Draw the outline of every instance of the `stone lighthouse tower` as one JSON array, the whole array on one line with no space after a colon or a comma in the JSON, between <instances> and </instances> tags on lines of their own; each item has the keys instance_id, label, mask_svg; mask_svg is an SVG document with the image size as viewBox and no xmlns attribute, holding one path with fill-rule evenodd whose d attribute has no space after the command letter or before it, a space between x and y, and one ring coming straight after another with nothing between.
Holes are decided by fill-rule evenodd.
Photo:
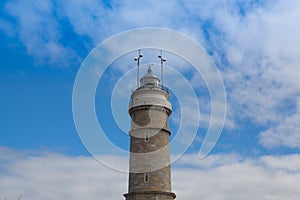
<instances>
[{"instance_id":1,"label":"stone lighthouse tower","mask_svg":"<svg viewBox=\"0 0 300 200\"><path fill-rule=\"evenodd\" d=\"M169 138L171 133L168 126L168 118L172 111L171 105L169 101L169 92L159 85L160 80L154 75L150 66L149 65L148 73L140 79L140 86L132 93L129 105L129 113L131 117L131 129L129 133L130 137L130 163L129 184L128 193L124 194L125 200L174 200L176 196L171 190L170 154Z\"/></svg>"}]
</instances>

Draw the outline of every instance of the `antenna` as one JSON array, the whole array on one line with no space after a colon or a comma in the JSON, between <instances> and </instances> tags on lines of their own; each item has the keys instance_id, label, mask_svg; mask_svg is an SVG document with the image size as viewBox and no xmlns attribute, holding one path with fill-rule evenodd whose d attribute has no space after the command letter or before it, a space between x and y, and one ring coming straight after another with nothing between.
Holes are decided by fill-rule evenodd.
<instances>
[{"instance_id":1,"label":"antenna","mask_svg":"<svg viewBox=\"0 0 300 200\"><path fill-rule=\"evenodd\" d=\"M138 58L134 58L134 61L137 61L137 87L139 87L139 72L140 58L144 57L143 56L141 53L140 48L138 51Z\"/></svg>"},{"instance_id":2,"label":"antenna","mask_svg":"<svg viewBox=\"0 0 300 200\"><path fill-rule=\"evenodd\" d=\"M162 86L163 89L164 85L164 79L163 66L163 62L166 62L166 58L165 60L162 56L162 50L160 50L160 55L158 57L161 61L161 74Z\"/></svg>"}]
</instances>

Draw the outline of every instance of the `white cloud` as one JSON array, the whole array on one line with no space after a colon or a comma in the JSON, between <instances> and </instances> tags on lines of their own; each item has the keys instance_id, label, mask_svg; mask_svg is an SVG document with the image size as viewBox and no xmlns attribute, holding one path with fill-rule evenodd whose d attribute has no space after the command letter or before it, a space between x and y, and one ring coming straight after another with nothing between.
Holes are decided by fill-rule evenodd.
<instances>
[{"instance_id":1,"label":"white cloud","mask_svg":"<svg viewBox=\"0 0 300 200\"><path fill-rule=\"evenodd\" d=\"M197 29L197 23L191 22L184 9L182 9L181 3L177 1L166 1L158 3L151 1L145 1L141 2L131 1L122 2L118 1L112 1L106 4L100 1L93 0L91 1L72 1L68 0L60 1L54 1L32 2L29 4L24 0L19 0L5 4L6 8L7 14L17 20L16 28L19 38L26 48L28 54L35 58L36 62L41 65L50 62L50 64L57 64L55 58L56 58L49 49L42 49L48 43L56 43L64 53L64 59L76 59L73 50L61 41L62 35L72 31L79 36L84 36L89 41L75 41L85 49L89 49L113 34L133 28L148 26L158 26L178 29L190 34L197 38L201 38L202 34L201 29ZM72 30L68 27L64 27L64 20L70 22ZM196 30L190 30L191 24ZM62 59L56 60L63 63ZM64 38L67 39L75 39L73 38Z\"/></svg>"},{"instance_id":2,"label":"white cloud","mask_svg":"<svg viewBox=\"0 0 300 200\"><path fill-rule=\"evenodd\" d=\"M95 199L103 197L107 199L122 199L122 194L126 192L127 188L127 175L113 170L103 166L91 157L71 157L59 154L48 153L41 155L32 156L29 154L17 157L16 158L12 152L9 157L5 156L9 162L3 162L2 154L0 158L1 165L4 169L0 170L0 198L15 199L21 194L23 195L22 199L43 199L47 200L74 199ZM13 152L2 147L0 151Z\"/></svg>"},{"instance_id":3,"label":"white cloud","mask_svg":"<svg viewBox=\"0 0 300 200\"><path fill-rule=\"evenodd\" d=\"M300 158L299 154L283 156L263 156L255 158L246 158L236 154L218 154L209 156L203 160L199 160L197 155L185 155L174 164L172 172L173 191L177 194L178 199L188 199L192 200L205 199L213 200L242 199L255 199L259 200L270 199L282 199L297 200L299 196L298 181L300 177ZM2 167L0 170L0 199L15 199L21 194L23 195L22 199L43 199L47 200L78 199L123 199L122 194L127 192L127 174L121 173L105 167L91 157L85 157L81 156L73 157L55 153L44 153L33 156L32 153L15 151L11 149L1 147L0 162ZM117 157L111 156L112 160Z\"/></svg>"},{"instance_id":4,"label":"white cloud","mask_svg":"<svg viewBox=\"0 0 300 200\"><path fill-rule=\"evenodd\" d=\"M241 156L236 153L232 153L228 154L224 153L220 154L208 155L210 156L205 157L205 159L199 159L199 155L195 154L187 154L182 157L177 161L174 163L176 167L190 168L199 169L210 169L219 167L224 165L228 165L232 164L237 163L244 160Z\"/></svg>"},{"instance_id":5,"label":"white cloud","mask_svg":"<svg viewBox=\"0 0 300 200\"><path fill-rule=\"evenodd\" d=\"M300 102L298 99L298 108L296 112L296 113L286 117L286 118L276 125L260 133L259 138L262 145L268 148L279 147L287 147L300 149L300 136L299 132L300 126Z\"/></svg>"},{"instance_id":6,"label":"white cloud","mask_svg":"<svg viewBox=\"0 0 300 200\"><path fill-rule=\"evenodd\" d=\"M213 55L214 59L221 70L227 90L228 104L228 117L226 126L234 128L239 125L234 121L240 119L264 126L268 129L265 133L270 138L282 138L282 131L296 132L295 126L286 129L282 122L289 123L299 118L295 113L296 106L289 102L295 102L300 94L300 84L298 76L300 72L300 47L300 30L299 26L300 16L300 2L291 0L267 0L262 3L248 0L242 1L238 0L232 1L163 1L159 3L151 1L138 2L134 1L110 1L110 7L96 0L84 2L67 0L58 2L56 7L52 1L43 1L43 3L29 3L23 0L6 3L6 11L18 21L16 29L20 39L26 48L28 54L34 57L37 64L50 64L61 67L66 66L76 57L74 50L61 43L62 26L60 19L69 20L76 35L87 37L92 44L85 44L83 40L82 45L92 46L115 33L137 27L156 26L171 28L184 32L203 44ZM12 28L3 19L0 23L5 25L4 30L8 35L12 33ZM292 147L299 146L299 143L291 142L279 142L281 146ZM268 147L278 146L278 142ZM264 146L268 145L261 141Z\"/></svg>"},{"instance_id":7,"label":"white cloud","mask_svg":"<svg viewBox=\"0 0 300 200\"><path fill-rule=\"evenodd\" d=\"M278 1L275 3L266 3L266 5L247 10L245 16L240 16L237 12L232 12L232 6L216 9L214 19L215 25L221 31L223 35L215 41L215 49L219 52L224 54L229 66L223 70L224 77L228 91L229 103L233 104L235 108L232 112L237 116L251 120L256 123L264 125L271 123L276 123L284 119L286 116L280 112L279 108L286 107L282 104L288 99L296 99L300 92L299 81L296 74L299 74L299 67L300 61L299 57L300 51L296 44L300 41L300 30L297 25L300 18L299 9L299 2L291 1Z\"/></svg>"},{"instance_id":8,"label":"white cloud","mask_svg":"<svg viewBox=\"0 0 300 200\"><path fill-rule=\"evenodd\" d=\"M98 44L102 39L104 39L112 34L114 26L117 22L118 18L117 11L114 12L105 6L102 1L90 0L92 1L81 1L77 0L77 1L64 0L59 2L58 6L59 13L70 20L71 25L73 26L74 30L77 34L90 37L93 41L94 45Z\"/></svg>"},{"instance_id":9,"label":"white cloud","mask_svg":"<svg viewBox=\"0 0 300 200\"><path fill-rule=\"evenodd\" d=\"M214 52L214 58L218 65L222 70L223 77L227 88L228 105L227 110L230 119L240 119L264 126L268 129L260 135L260 142L263 146L271 148L281 146L291 148L299 148L299 137L297 131L300 128L298 122L300 118L295 103L300 94L300 83L298 78L300 61L300 49L297 47L300 42L300 29L298 25L300 18L299 10L300 4L298 1L266 1L262 4L250 1L246 1L238 7L238 1L232 1L212 2L199 6L195 3L186 4L189 9L196 15L197 11L202 20L209 19L213 28L208 29L209 40L205 45ZM214 12L208 12L208 10L214 10Z\"/></svg>"},{"instance_id":10,"label":"white cloud","mask_svg":"<svg viewBox=\"0 0 300 200\"><path fill-rule=\"evenodd\" d=\"M300 169L300 164L299 159L300 161L300 155L298 154L293 154L295 155L276 156L263 156L261 159L261 160L266 167L273 169L286 171L290 172L299 173Z\"/></svg>"},{"instance_id":11,"label":"white cloud","mask_svg":"<svg viewBox=\"0 0 300 200\"><path fill-rule=\"evenodd\" d=\"M20 41L23 43L26 48L26 52L33 57L36 65L44 65L46 64L60 68L68 67L72 63L72 59L75 59L75 54L73 50L63 45L60 41L61 37L59 29L61 28L52 14L54 8L53 2L47 1L43 1L43 3L37 1L34 3L28 3L28 1L18 0L19 1L11 2L7 3L5 7L6 12L17 20L16 28L15 28Z\"/></svg>"},{"instance_id":12,"label":"white cloud","mask_svg":"<svg viewBox=\"0 0 300 200\"><path fill-rule=\"evenodd\" d=\"M246 200L255 199L259 200L272 199L278 200L287 198L293 200L299 199L299 191L297 181L300 177L300 170L299 166L300 162L299 155L284 156L280 157L272 156L264 156L257 158L247 159L234 154L222 154L220 155L212 155L201 161L197 160L197 155L192 155L179 160L179 166L183 160L183 166L188 165L192 168L181 167L183 168L174 168L173 173L173 188L177 195L181 199L196 199L223 200L229 199L233 200L241 199Z\"/></svg>"}]
</instances>

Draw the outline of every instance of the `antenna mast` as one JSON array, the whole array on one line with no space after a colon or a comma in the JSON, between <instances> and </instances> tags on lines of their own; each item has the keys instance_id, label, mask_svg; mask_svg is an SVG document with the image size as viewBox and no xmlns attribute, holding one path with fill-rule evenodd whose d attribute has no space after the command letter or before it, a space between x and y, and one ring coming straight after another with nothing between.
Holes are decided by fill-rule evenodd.
<instances>
[{"instance_id":1,"label":"antenna mast","mask_svg":"<svg viewBox=\"0 0 300 200\"><path fill-rule=\"evenodd\" d=\"M134 58L134 61L137 61L137 89L139 86L139 72L140 58L144 57L143 56L141 53L140 48L138 51L138 58Z\"/></svg>"},{"instance_id":2,"label":"antenna mast","mask_svg":"<svg viewBox=\"0 0 300 200\"><path fill-rule=\"evenodd\" d=\"M162 56L162 50L160 50L160 55L157 57L160 59L161 63L161 74L162 88L164 87L164 76L163 67L163 63L166 62L166 58L165 60Z\"/></svg>"}]
</instances>

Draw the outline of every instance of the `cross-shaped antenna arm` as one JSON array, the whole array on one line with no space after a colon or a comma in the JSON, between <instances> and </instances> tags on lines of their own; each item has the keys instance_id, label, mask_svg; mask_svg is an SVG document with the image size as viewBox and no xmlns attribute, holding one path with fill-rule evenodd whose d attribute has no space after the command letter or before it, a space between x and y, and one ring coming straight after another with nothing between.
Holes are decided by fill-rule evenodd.
<instances>
[{"instance_id":1,"label":"cross-shaped antenna arm","mask_svg":"<svg viewBox=\"0 0 300 200\"><path fill-rule=\"evenodd\" d=\"M143 55L141 54L139 54L138 58L134 58L134 61L138 61L139 59L143 57Z\"/></svg>"},{"instance_id":2,"label":"cross-shaped antenna arm","mask_svg":"<svg viewBox=\"0 0 300 200\"><path fill-rule=\"evenodd\" d=\"M163 56L160 55L157 57L162 61L160 62L165 62L167 60L161 57Z\"/></svg>"}]
</instances>

